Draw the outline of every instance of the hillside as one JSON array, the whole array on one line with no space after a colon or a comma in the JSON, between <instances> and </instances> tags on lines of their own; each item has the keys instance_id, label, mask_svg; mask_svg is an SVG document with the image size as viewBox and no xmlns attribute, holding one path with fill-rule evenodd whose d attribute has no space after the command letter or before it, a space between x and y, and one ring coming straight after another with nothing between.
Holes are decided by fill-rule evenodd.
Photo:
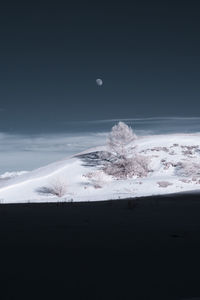
<instances>
[{"instance_id":1,"label":"hillside","mask_svg":"<svg viewBox=\"0 0 200 300\"><path fill-rule=\"evenodd\" d=\"M131 178L123 179L117 179L107 175L101 170L101 163L99 154L106 150L106 146L90 149L76 155L29 172L8 173L7 175L1 175L0 202L5 203L30 202L48 202L65 201L69 202L76 201L93 201L134 197L183 192L183 191L198 190L200 186L200 173L199 169L200 163L200 134L173 134L169 135L155 135L139 137L137 141L136 153L148 157L149 161L149 171L146 177L140 178L135 176ZM53 189L59 190L60 194L53 195Z\"/></svg>"}]
</instances>

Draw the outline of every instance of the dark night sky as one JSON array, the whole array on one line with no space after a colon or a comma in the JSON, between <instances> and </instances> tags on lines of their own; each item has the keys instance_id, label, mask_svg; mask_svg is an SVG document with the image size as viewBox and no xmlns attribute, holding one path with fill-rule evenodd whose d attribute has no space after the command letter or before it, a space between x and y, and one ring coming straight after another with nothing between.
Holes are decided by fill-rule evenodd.
<instances>
[{"instance_id":1,"label":"dark night sky","mask_svg":"<svg viewBox=\"0 0 200 300\"><path fill-rule=\"evenodd\" d=\"M0 6L0 130L4 130L14 127L32 127L59 121L141 117L152 116L200 116L200 6L199 1L122 1L103 1L60 1L38 2L34 1L18 2L8 1ZM98 87L94 81L99 77L104 81L103 87Z\"/></svg>"}]
</instances>

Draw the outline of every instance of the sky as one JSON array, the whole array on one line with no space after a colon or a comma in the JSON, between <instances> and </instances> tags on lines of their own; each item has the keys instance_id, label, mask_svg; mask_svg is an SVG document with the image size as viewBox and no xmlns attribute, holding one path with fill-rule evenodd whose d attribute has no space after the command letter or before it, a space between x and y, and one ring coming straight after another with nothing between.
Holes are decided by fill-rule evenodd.
<instances>
[{"instance_id":1,"label":"sky","mask_svg":"<svg viewBox=\"0 0 200 300\"><path fill-rule=\"evenodd\" d=\"M67 128L67 122L95 120L160 116L200 116L200 1L151 1L147 0L127 1L58 1L11 1L1 3L0 12L0 132L28 131L47 132L58 131ZM96 78L100 78L104 81L102 87L96 84Z\"/></svg>"}]
</instances>

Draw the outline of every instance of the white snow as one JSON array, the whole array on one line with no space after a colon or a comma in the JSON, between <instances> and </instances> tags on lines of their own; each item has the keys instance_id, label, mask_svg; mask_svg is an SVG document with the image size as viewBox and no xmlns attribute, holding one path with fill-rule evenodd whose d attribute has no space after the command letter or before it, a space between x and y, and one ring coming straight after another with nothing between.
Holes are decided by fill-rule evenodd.
<instances>
[{"instance_id":1,"label":"white snow","mask_svg":"<svg viewBox=\"0 0 200 300\"><path fill-rule=\"evenodd\" d=\"M1 175L0 174L0 179L8 179L13 178L17 176L23 175L24 174L29 172L27 171L17 171L13 172L6 172Z\"/></svg>"},{"instance_id":2,"label":"white snow","mask_svg":"<svg viewBox=\"0 0 200 300\"><path fill-rule=\"evenodd\" d=\"M147 177L141 178L133 178L118 180L105 174L100 170L98 165L94 166L86 165L83 160L75 156L50 164L46 166L29 172L7 173L0 176L0 203L15 203L38 202L77 201L95 201L115 199L131 197L138 197L152 195L165 194L200 190L200 172L198 175L198 170L195 170L195 175L186 176L177 171L180 163L185 163L198 166L200 163L200 133L194 134L180 134L158 135L145 136L137 138L137 153L150 157L150 166L151 172L149 172ZM51 187L56 184L60 183L65 184L66 194L61 197L55 195L44 193L40 193L37 191L43 187L53 188ZM82 152L82 154L105 150L107 148L104 146L90 149L86 151ZM95 173L91 181L90 173Z\"/></svg>"}]
</instances>

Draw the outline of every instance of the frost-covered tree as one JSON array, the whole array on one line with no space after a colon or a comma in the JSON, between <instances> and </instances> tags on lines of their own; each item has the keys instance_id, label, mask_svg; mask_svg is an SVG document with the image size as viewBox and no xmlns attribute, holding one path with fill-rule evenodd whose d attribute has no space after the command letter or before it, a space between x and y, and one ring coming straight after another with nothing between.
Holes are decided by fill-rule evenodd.
<instances>
[{"instance_id":1,"label":"frost-covered tree","mask_svg":"<svg viewBox=\"0 0 200 300\"><path fill-rule=\"evenodd\" d=\"M119 122L118 124L113 127L108 137L107 147L108 151L101 154L103 165L103 169L106 174L111 175L117 178L125 178L134 176L143 177L147 175L148 171L148 159L144 156L138 155L135 150L136 146L134 142L137 138L132 129L123 122Z\"/></svg>"},{"instance_id":2,"label":"frost-covered tree","mask_svg":"<svg viewBox=\"0 0 200 300\"><path fill-rule=\"evenodd\" d=\"M123 157L128 155L130 151L130 147L132 146L132 142L134 142L137 138L137 137L133 132L132 128L127 125L123 122L119 122L118 124L113 126L111 131L108 136L108 139L107 144L109 149L112 153L118 157Z\"/></svg>"}]
</instances>

